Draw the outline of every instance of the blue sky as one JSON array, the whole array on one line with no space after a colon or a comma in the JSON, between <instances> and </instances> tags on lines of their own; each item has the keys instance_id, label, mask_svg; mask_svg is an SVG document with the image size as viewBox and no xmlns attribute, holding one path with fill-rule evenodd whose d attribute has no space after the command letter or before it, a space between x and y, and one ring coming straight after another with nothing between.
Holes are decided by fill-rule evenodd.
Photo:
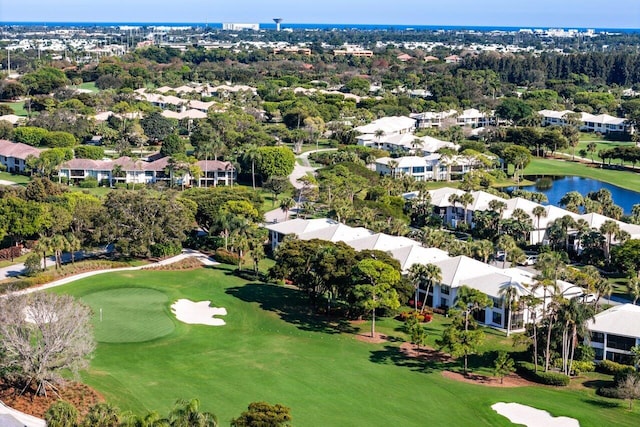
<instances>
[{"instance_id":1,"label":"blue sky","mask_svg":"<svg viewBox=\"0 0 640 427\"><path fill-rule=\"evenodd\" d=\"M282 17L285 23L343 23L366 24L449 25L494 26L632 28L640 28L640 0L384 0L171 0L0 0L0 22L13 21L59 22L270 22L273 17Z\"/></svg>"}]
</instances>

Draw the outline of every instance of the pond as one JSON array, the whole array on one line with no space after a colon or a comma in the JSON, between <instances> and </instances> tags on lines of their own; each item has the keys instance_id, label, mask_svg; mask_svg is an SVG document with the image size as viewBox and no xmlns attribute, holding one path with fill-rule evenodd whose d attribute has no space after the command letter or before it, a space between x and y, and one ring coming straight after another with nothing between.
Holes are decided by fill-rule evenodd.
<instances>
[{"instance_id":1,"label":"pond","mask_svg":"<svg viewBox=\"0 0 640 427\"><path fill-rule=\"evenodd\" d=\"M594 179L574 176L546 176L542 185L523 186L518 188L524 190L544 193L549 199L549 204L559 206L560 199L567 193L571 191L576 191L585 196L590 192L594 192L602 188L606 188L611 192L614 203L622 207L625 214L630 214L633 204L640 204L640 193L630 190L624 189L620 187ZM539 176L525 176L526 179L540 183ZM515 189L515 187L510 187L508 191ZM548 186L549 180L552 185Z\"/></svg>"}]
</instances>

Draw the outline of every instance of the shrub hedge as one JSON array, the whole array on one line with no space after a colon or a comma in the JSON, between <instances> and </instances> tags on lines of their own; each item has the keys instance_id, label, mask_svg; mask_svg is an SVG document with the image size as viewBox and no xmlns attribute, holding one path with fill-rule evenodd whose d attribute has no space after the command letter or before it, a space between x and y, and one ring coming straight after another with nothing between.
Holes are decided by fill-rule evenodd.
<instances>
[{"instance_id":1,"label":"shrub hedge","mask_svg":"<svg viewBox=\"0 0 640 427\"><path fill-rule=\"evenodd\" d=\"M596 370L602 373L612 375L632 373L636 371L632 366L626 365L611 361L607 360L604 360L597 364Z\"/></svg>"},{"instance_id":2,"label":"shrub hedge","mask_svg":"<svg viewBox=\"0 0 640 427\"><path fill-rule=\"evenodd\" d=\"M556 386L567 386L571 380L568 376L561 373L553 372L547 372L541 371L535 372L535 367L532 363L520 361L516 364L517 371L520 375L532 381L542 384Z\"/></svg>"},{"instance_id":3,"label":"shrub hedge","mask_svg":"<svg viewBox=\"0 0 640 427\"><path fill-rule=\"evenodd\" d=\"M223 248L218 248L215 253L214 258L218 262L226 264L237 265L239 261L239 257L238 255Z\"/></svg>"}]
</instances>

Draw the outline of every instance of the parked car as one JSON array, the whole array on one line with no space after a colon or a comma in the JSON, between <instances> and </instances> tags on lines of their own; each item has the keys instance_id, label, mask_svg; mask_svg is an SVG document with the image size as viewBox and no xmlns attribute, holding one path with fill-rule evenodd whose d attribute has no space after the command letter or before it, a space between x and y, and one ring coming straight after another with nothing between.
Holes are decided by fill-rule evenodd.
<instances>
[{"instance_id":1,"label":"parked car","mask_svg":"<svg viewBox=\"0 0 640 427\"><path fill-rule=\"evenodd\" d=\"M520 265L534 265L537 261L538 263L538 254L534 252L526 252L524 253L525 257L520 263Z\"/></svg>"},{"instance_id":2,"label":"parked car","mask_svg":"<svg viewBox=\"0 0 640 427\"><path fill-rule=\"evenodd\" d=\"M495 258L496 261L503 261L505 257L505 252L503 251L497 251L494 258Z\"/></svg>"},{"instance_id":3,"label":"parked car","mask_svg":"<svg viewBox=\"0 0 640 427\"><path fill-rule=\"evenodd\" d=\"M595 302L597 297L596 294L592 293L583 293L573 298L578 299L584 303L588 304L593 303Z\"/></svg>"}]
</instances>

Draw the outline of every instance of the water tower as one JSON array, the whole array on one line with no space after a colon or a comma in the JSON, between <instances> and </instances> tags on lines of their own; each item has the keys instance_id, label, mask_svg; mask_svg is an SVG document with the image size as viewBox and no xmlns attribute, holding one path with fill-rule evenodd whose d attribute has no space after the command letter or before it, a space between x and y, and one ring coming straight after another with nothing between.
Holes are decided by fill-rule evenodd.
<instances>
[{"instance_id":1,"label":"water tower","mask_svg":"<svg viewBox=\"0 0 640 427\"><path fill-rule=\"evenodd\" d=\"M281 18L273 18L273 20L276 24L276 31L280 31L281 27L280 28L280 23L281 23L283 19Z\"/></svg>"}]
</instances>

